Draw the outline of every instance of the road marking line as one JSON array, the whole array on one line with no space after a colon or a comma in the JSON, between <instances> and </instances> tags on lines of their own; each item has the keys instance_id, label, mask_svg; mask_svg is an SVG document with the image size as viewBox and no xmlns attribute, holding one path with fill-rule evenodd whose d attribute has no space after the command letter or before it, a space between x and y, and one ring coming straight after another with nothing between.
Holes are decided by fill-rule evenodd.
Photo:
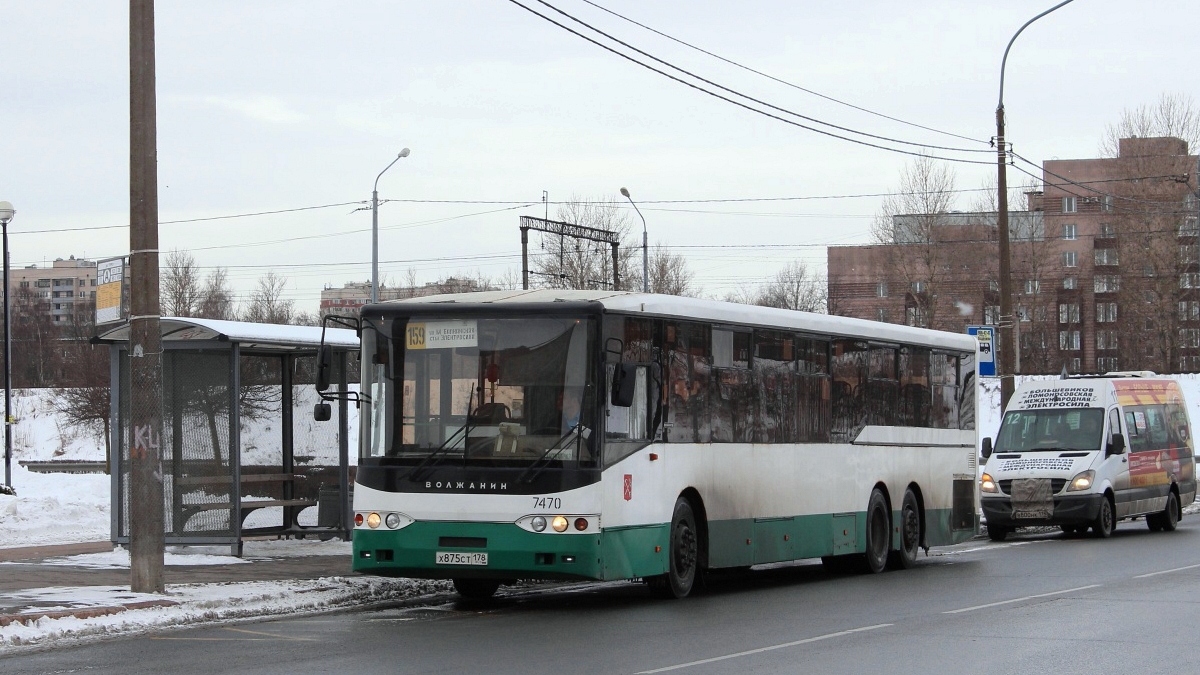
<instances>
[{"instance_id":1,"label":"road marking line","mask_svg":"<svg viewBox=\"0 0 1200 675\"><path fill-rule=\"evenodd\" d=\"M1150 573L1135 576L1134 579L1142 579L1175 572L1183 571L1191 569L1200 568L1200 564L1196 564L1183 567L1171 569Z\"/></svg>"},{"instance_id":2,"label":"road marking line","mask_svg":"<svg viewBox=\"0 0 1200 675\"><path fill-rule=\"evenodd\" d=\"M284 640L307 641L316 641L315 639L289 636L253 630L226 627L224 630L255 635L259 635Z\"/></svg>"},{"instance_id":3,"label":"road marking line","mask_svg":"<svg viewBox=\"0 0 1200 675\"><path fill-rule=\"evenodd\" d=\"M954 614L972 611L1035 599L1070 593L1100 587L1100 583L1091 585L1058 591L1022 597L980 605L942 612L945 614Z\"/></svg>"},{"instance_id":4,"label":"road marking line","mask_svg":"<svg viewBox=\"0 0 1200 675\"><path fill-rule=\"evenodd\" d=\"M640 671L635 675L649 675L727 660L810 643L847 635L889 627L895 625L888 623L847 630L781 644L685 663L652 670Z\"/></svg>"}]
</instances>

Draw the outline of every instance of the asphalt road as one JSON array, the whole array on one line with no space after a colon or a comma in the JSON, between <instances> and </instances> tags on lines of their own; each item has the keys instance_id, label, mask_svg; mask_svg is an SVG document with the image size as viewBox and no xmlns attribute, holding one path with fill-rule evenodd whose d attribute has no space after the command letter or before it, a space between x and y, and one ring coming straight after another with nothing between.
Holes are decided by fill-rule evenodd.
<instances>
[{"instance_id":1,"label":"asphalt road","mask_svg":"<svg viewBox=\"0 0 1200 675\"><path fill-rule=\"evenodd\" d=\"M675 673L686 675L721 673L1127 673L1192 672L1200 665L1195 628L1200 590L1200 517L1191 516L1173 533L1150 533L1141 522L1122 523L1112 539L1064 538L1058 534L1018 535L1003 544L980 540L934 552L914 569L871 576L830 576L817 563L782 566L717 580L705 593L682 601L653 600L642 585L630 583L586 584L561 589L511 592L488 606L457 603L418 609L395 608L168 632L4 658L0 667L5 674L80 672L163 673L556 673Z\"/></svg>"}]
</instances>

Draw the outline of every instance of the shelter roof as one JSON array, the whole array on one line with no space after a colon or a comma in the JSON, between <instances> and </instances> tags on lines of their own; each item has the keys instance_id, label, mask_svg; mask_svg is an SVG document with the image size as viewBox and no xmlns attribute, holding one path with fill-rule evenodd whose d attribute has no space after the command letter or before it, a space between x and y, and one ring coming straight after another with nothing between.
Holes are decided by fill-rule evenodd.
<instances>
[{"instance_id":1,"label":"shelter roof","mask_svg":"<svg viewBox=\"0 0 1200 675\"><path fill-rule=\"evenodd\" d=\"M283 325L196 318L162 317L160 321L162 340L169 342L236 342L247 348L286 351L301 349L315 349L322 341L322 327ZM353 330L341 328L329 328L324 331L324 342L336 348L356 350L359 346L359 339ZM96 339L100 342L129 342L131 325L127 322L104 331Z\"/></svg>"}]
</instances>

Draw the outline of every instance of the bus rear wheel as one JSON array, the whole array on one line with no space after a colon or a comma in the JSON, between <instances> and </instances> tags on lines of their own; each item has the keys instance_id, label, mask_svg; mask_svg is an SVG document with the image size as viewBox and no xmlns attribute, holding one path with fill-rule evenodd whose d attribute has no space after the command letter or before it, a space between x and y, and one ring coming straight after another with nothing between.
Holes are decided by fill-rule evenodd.
<instances>
[{"instance_id":1,"label":"bus rear wheel","mask_svg":"<svg viewBox=\"0 0 1200 675\"><path fill-rule=\"evenodd\" d=\"M886 498L880 490L876 489L872 492L867 508L865 566L865 571L869 573L880 573L886 569L891 547L891 526L890 513Z\"/></svg>"},{"instance_id":2,"label":"bus rear wheel","mask_svg":"<svg viewBox=\"0 0 1200 675\"><path fill-rule=\"evenodd\" d=\"M699 556L699 540L694 513L690 503L682 497L677 500L672 517L668 550L669 570L667 574L647 579L650 588L657 596L669 598L683 598L691 593L697 576Z\"/></svg>"},{"instance_id":3,"label":"bus rear wheel","mask_svg":"<svg viewBox=\"0 0 1200 675\"><path fill-rule=\"evenodd\" d=\"M905 493L902 503L900 518L900 549L890 552L888 564L890 568L898 570L911 568L916 564L921 542L921 523L919 502L910 488Z\"/></svg>"},{"instance_id":4,"label":"bus rear wheel","mask_svg":"<svg viewBox=\"0 0 1200 675\"><path fill-rule=\"evenodd\" d=\"M473 600L487 600L493 597L497 590L500 584L500 580L473 579L455 578L452 580L456 590L464 599Z\"/></svg>"}]
</instances>

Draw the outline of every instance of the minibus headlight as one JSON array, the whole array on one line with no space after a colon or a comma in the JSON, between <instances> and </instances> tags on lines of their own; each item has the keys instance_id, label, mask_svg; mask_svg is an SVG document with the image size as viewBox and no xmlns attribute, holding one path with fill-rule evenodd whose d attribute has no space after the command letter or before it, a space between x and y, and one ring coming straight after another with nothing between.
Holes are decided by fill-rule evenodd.
<instances>
[{"instance_id":1,"label":"minibus headlight","mask_svg":"<svg viewBox=\"0 0 1200 675\"><path fill-rule=\"evenodd\" d=\"M1095 474L1095 470L1087 470L1076 475L1070 482L1066 491L1078 491L1090 489L1094 485Z\"/></svg>"},{"instance_id":2,"label":"minibus headlight","mask_svg":"<svg viewBox=\"0 0 1200 675\"><path fill-rule=\"evenodd\" d=\"M992 477L988 473L984 473L981 478L980 485L981 492L988 493L999 493L998 487Z\"/></svg>"}]
</instances>

